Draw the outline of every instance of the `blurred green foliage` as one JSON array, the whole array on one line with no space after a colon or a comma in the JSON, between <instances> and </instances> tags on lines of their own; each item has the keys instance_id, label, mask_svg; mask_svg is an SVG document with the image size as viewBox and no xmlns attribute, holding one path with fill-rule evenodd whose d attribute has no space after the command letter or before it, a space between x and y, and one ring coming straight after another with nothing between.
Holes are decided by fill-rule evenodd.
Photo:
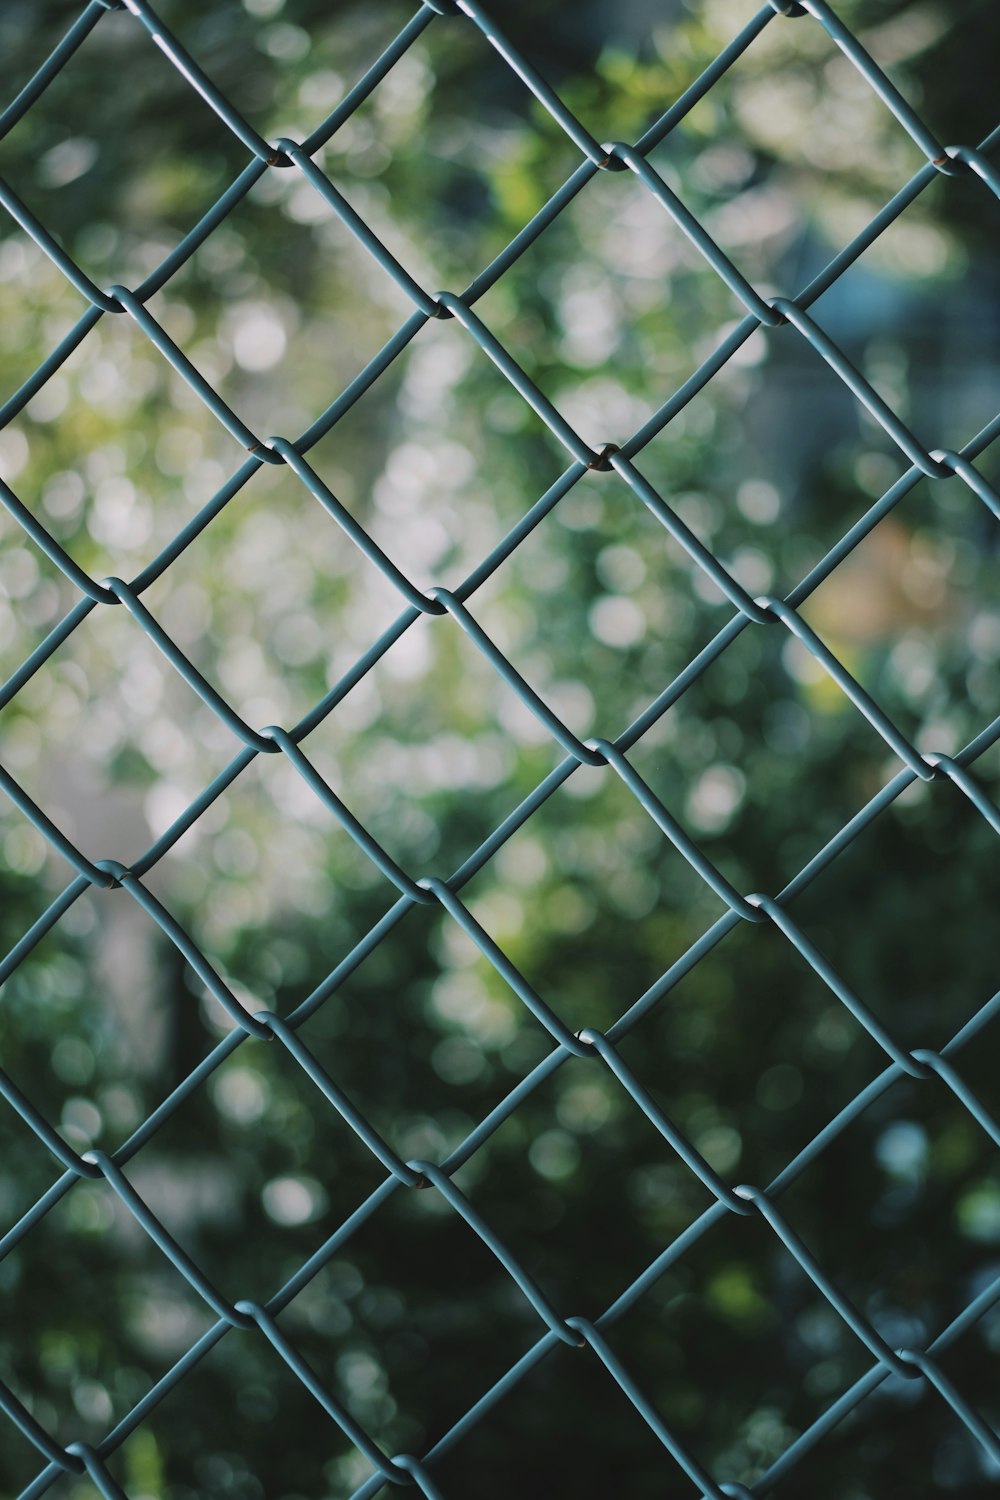
<instances>
[{"instance_id":1,"label":"blurred green foliage","mask_svg":"<svg viewBox=\"0 0 1000 1500\"><path fill-rule=\"evenodd\" d=\"M777 20L652 158L756 286L792 293L859 230L920 164L920 154L814 23ZM635 747L633 763L738 889L777 891L895 772L886 746L784 633L746 631ZM478 305L484 321L594 447L630 433L690 375L742 310L639 185L625 174L596 179ZM461 288L509 241L578 163L575 151L471 26L440 19L318 156L325 170L424 286ZM638 466L752 593L789 591L900 474L904 464L791 329L760 333L643 453ZM541 1326L487 1252L433 1193L398 1194L357 1233L281 1318L295 1344L387 1451L424 1451L535 1339ZM681 1258L610 1335L651 1401L719 1479L750 1484L868 1365L868 1357L761 1222L726 1220ZM879 1051L776 931L740 926L654 1006L621 1050L669 1115L727 1181L765 1183L882 1067ZM471 601L476 618L577 734L614 736L666 687L729 618L730 608L612 473L579 483ZM404 299L296 172L270 172L149 306L254 431L295 435L344 388L408 314ZM562 471L557 444L455 323L432 323L314 451L315 467L416 584L455 586ZM578 770L466 888L470 909L571 1029L611 1024L684 953L722 908L614 777ZM245 153L125 14L111 14L3 146L3 173L96 281L136 284L245 165ZM309 756L374 836L413 876L451 873L557 763L558 751L451 622L420 619L308 740ZM263 468L145 597L168 632L249 723L295 722L398 614L399 600L286 469ZM266 1299L382 1179L381 1169L279 1048L246 1044L175 1114L129 1168L138 1189L227 1295ZM997 1270L1000 1182L981 1133L944 1088L901 1084L866 1112L786 1196L789 1220L892 1343L924 1344ZM237 466L241 453L128 320L106 318L0 439L0 472L92 577L135 575ZM121 892L83 897L5 986L2 1065L76 1148L116 1146L203 1058L229 1023L160 935ZM605 1070L572 1059L499 1129L455 1179L563 1311L596 1316L710 1201ZM403 1156L441 1159L549 1049L546 1037L450 919L418 908L336 989L302 1033L340 1085ZM92 858L135 858L227 763L237 746L121 610L92 615L4 712L3 761ZM249 1005L288 1012L343 960L396 896L280 757L255 762L148 879ZM905 1047L942 1045L996 986L989 925L999 889L990 831L954 789L935 785L902 796L795 904L796 919ZM103 1186L80 1182L0 1265L7 1329L0 1372L61 1441L97 1441L210 1325L209 1313ZM921 749L955 750L995 715L1000 629L986 511L958 481L923 483L814 594L802 613ZM928 446L958 447L995 412L992 207L973 182L937 182L815 309ZM369 1472L260 1337L230 1333L123 1445L116 1469L131 1499L315 1500L346 1496ZM446 1495L686 1495L683 1479L595 1361L558 1350L439 1466ZM227 96L270 138L311 130L411 13L404 5L172 1L166 16ZM600 139L634 139L724 45L750 9L702 0L687 7L516 6L503 22ZM823 1500L992 1492L975 1450L940 1400L892 1385L836 1430L787 1488ZM845 1L841 12L943 138L975 142L993 126L987 82L968 71L1000 41L992 5ZM0 242L5 391L15 389L82 312L81 299L19 231ZM7 522L0 554L0 642L13 671L75 600L65 579ZM39 914L69 873L17 813L2 822L5 952ZM7 1109L0 1172L4 1230L52 1184L57 1166ZM45 55L75 8L9 3L0 18L10 94ZM1000 1321L989 1316L944 1364L995 1424ZM0 1488L16 1494L40 1463L13 1429L0 1446ZM994 1036L960 1063L987 1100L996 1076ZM90 1485L66 1480L53 1493L84 1500Z\"/></svg>"}]
</instances>

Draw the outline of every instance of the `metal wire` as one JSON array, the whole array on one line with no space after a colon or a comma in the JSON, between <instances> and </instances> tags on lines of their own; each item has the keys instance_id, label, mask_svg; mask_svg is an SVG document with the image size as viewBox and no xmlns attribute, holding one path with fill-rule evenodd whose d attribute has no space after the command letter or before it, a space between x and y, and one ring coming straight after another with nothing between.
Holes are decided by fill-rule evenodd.
<instances>
[{"instance_id":1,"label":"metal wire","mask_svg":"<svg viewBox=\"0 0 1000 1500\"><path fill-rule=\"evenodd\" d=\"M37 1451L42 1466L20 1499L35 1500L64 1474L87 1475L105 1498L124 1496L109 1464L122 1444L187 1373L234 1327L264 1338L372 1468L353 1500L375 1496L387 1483L440 1497L435 1467L515 1384L561 1343L590 1351L702 1497L766 1495L889 1376L927 1384L995 1463L1000 1464L999 1437L942 1371L937 1358L1000 1301L998 1275L924 1348L895 1348L790 1225L779 1206L782 1193L877 1100L906 1078L949 1091L997 1146L1000 1126L955 1070L955 1061L1000 1011L999 992L936 1052L899 1043L808 939L790 914L796 898L914 782L952 783L998 834L1000 814L968 769L1000 738L1000 716L953 756L920 753L798 613L803 602L923 478L957 478L999 519L1000 498L973 463L1000 434L1000 413L957 452L931 448L902 421L812 316L809 308L939 176L976 176L984 191L1000 197L1000 177L993 163L1000 127L977 145L944 146L823 0L768 0L708 68L635 143L600 143L475 0L427 0L364 77L304 140L266 141L216 86L146 0L92 0L0 119L0 138L16 126L110 10L125 10L250 154L249 163L194 227L139 286L100 288L6 184L0 181L0 202L90 306L0 411L0 427L15 418L105 316L127 316L248 455L196 515L132 580L91 578L4 482L0 496L11 517L79 592L79 600L0 690L5 707L95 609L122 607L243 748L154 844L127 865L81 851L4 769L0 781L9 798L77 874L0 965L5 980L87 890L123 889L177 948L236 1026L115 1152L77 1152L2 1072L0 1092L64 1170L0 1243L5 1257L80 1180L103 1181L217 1319L96 1446L57 1443L13 1390L0 1383L0 1408ZM925 155L925 163L858 235L794 296L763 297L646 159L765 30L794 16L823 29ZM720 873L629 762L627 753L743 631L757 626L795 636L901 763L896 775L776 894L742 894ZM600 172L631 172L743 305L744 318L639 430L592 449L481 320L474 306ZM645 448L760 328L802 339L875 419L909 462L907 470L787 596L752 598L645 477L636 464ZM426 292L350 205L314 158L430 25L476 28L581 153L581 164L510 244L461 292ZM760 1218L872 1357L870 1366L749 1488L719 1484L673 1432L607 1342L606 1331L716 1223L729 1214ZM326 1387L281 1329L280 1313L394 1193L434 1191L495 1256L540 1320L538 1340L420 1456L385 1453ZM886 1067L765 1186L729 1185L663 1113L621 1057L617 1044L741 921L776 928L886 1055ZM734 607L727 624L635 721L610 739L579 740L484 631L470 606L477 591L588 471L613 470ZM270 169L299 173L412 303L413 312L358 376L298 438L257 435L148 311L148 304ZM327 488L306 457L432 318L454 318L567 451L566 470L461 584L421 592ZM582 764L616 776L726 910L606 1032L569 1030L460 899L463 886ZM448 878L413 878L396 863L319 774L303 747L309 736L421 615L451 618L436 629L460 629L566 754L559 764ZM285 465L399 595L401 613L324 697L291 728L248 724L172 640L144 603L144 594L218 516L263 464ZM126 1170L157 1131L226 1058L255 1040L278 1044L379 1163L386 1174L377 1187L266 1303L231 1299L214 1284L138 1193ZM498 1127L572 1055L610 1074L714 1200L593 1322L556 1307L513 1248L498 1237L452 1178ZM405 1161L351 1102L298 1031L416 905L438 905L461 927L552 1040L552 1050L444 1161ZM143 879L259 754L284 756L320 803L398 891L397 901L318 987L287 1016L249 1009Z\"/></svg>"}]
</instances>

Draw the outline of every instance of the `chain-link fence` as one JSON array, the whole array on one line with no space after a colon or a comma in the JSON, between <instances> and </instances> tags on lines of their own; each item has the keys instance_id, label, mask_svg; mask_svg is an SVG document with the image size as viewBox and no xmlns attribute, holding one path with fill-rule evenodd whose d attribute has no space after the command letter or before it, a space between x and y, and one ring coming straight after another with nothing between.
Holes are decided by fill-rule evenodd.
<instances>
[{"instance_id":1,"label":"chain-link fence","mask_svg":"<svg viewBox=\"0 0 1000 1500\"><path fill-rule=\"evenodd\" d=\"M96 1445L58 1441L31 1411L31 1393L0 1385L2 1411L42 1465L21 1498L41 1496L65 1475L87 1475L105 1497L125 1494L114 1474L116 1452L205 1355L236 1329L263 1338L371 1467L356 1500L397 1484L439 1496L437 1465L535 1367L562 1344L603 1367L666 1449L662 1481L671 1491L682 1475L705 1497L764 1495L796 1469L802 1486L827 1434L888 1380L917 1383L932 1389L994 1466L1000 1465L1000 1439L939 1360L1000 1301L1000 1276L995 1276L923 1347L898 1347L843 1290L820 1245L807 1245L781 1208L782 1195L866 1110L907 1079L950 1093L996 1145L1000 1126L956 1070L963 1050L987 1035L1000 995L981 1007L936 1051L900 1040L821 953L794 919L795 900L914 783L952 784L998 834L1000 814L972 775L976 760L1000 738L999 718L954 754L921 753L798 610L923 478L956 479L999 519L1000 498L975 463L1000 433L1000 415L955 451L927 447L844 353L809 309L940 178L978 177L983 195L1000 195L1000 176L991 161L1000 129L978 144L942 144L824 0L764 4L693 84L633 142L601 143L476 0L428 0L336 108L303 139L265 140L145 0L92 0L0 119L6 137L62 72L112 11L123 10L177 72L250 154L250 163L140 285L102 287L70 256L27 203L0 181L0 202L88 304L85 312L3 407L2 426L16 418L105 318L125 315L248 456L165 548L132 579L91 577L6 482L0 494L9 515L77 591L80 599L6 682L2 702L8 705L94 611L120 607L243 747L154 844L127 863L77 846L6 770L0 772L7 796L76 874L8 954L1 972L10 977L87 891L122 890L178 951L234 1025L211 1052L114 1151L76 1151L8 1074L0 1072L0 1092L64 1171L0 1241L0 1256L31 1243L32 1230L81 1182L102 1182L217 1319ZM767 29L794 23L824 31L927 159L925 164L809 284L778 296L760 294L648 158ZM898 760L896 773L777 893L744 894L716 867L627 755L743 633L761 628L794 636ZM739 303L744 315L692 374L636 432L611 432L601 448L589 445L480 317L475 306L601 173L632 174L664 213L664 230L685 235ZM392 253L314 159L429 28L474 27L579 151L580 165L524 228L462 292L427 291ZM787 594L752 596L642 472L642 452L750 340L772 332L807 345L888 435L910 466ZM733 1185L677 1129L620 1054L620 1044L740 922L777 930L884 1054L885 1067L765 1186ZM866 1371L794 1439L751 1487L717 1481L616 1353L608 1332L706 1233L728 1216L761 1220L871 1357ZM253 431L147 306L218 229L259 180L272 171L298 174L409 300L414 310L391 339L306 430L293 438ZM433 319L454 319L566 451L565 471L457 587L420 590L319 476L308 455ZM727 623L630 725L605 725L605 738L580 739L477 622L474 596L586 475L613 471L733 608ZM539 1320L538 1338L492 1386L475 1390L476 1350L455 1376L455 1422L421 1455L386 1453L302 1355L283 1328L280 1315L396 1193L434 1193L499 1262ZM462 889L582 766L616 777L725 910L608 1029L573 1029L503 951L462 899ZM249 724L162 627L143 598L264 465L285 466L399 597L399 615L318 703L290 727ZM423 615L438 619L435 629L462 632L565 756L451 875L421 877L402 868L309 760L308 737ZM128 1168L151 1139L236 1050L258 1041L284 1050L309 1082L315 1111L334 1110L385 1171L380 1183L264 1303L212 1280L131 1182ZM442 1161L405 1160L347 1095L299 1031L418 905L438 907L467 935L552 1043L548 1053ZM520 1106L572 1057L607 1072L713 1199L599 1315L588 1319L555 1302L532 1273L532 1245L501 1239L453 1177ZM286 1016L245 1004L144 878L261 755L283 756L315 798L316 815L338 823L399 896L329 975Z\"/></svg>"}]
</instances>

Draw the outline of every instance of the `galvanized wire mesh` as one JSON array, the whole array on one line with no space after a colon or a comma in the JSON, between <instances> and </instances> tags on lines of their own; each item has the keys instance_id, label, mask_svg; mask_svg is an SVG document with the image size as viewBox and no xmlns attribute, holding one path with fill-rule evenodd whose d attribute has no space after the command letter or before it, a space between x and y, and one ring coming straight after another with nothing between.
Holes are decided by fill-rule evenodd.
<instances>
[{"instance_id":1,"label":"galvanized wire mesh","mask_svg":"<svg viewBox=\"0 0 1000 1500\"><path fill-rule=\"evenodd\" d=\"M89 304L82 317L3 407L0 425L11 423L104 317L126 315L248 454L221 489L141 572L130 580L90 577L5 482L0 495L11 517L79 592L80 599L6 683L0 702L6 706L94 610L122 606L172 667L241 743L241 750L152 846L126 864L78 849L5 769L0 776L6 795L77 874L0 965L7 978L86 891L122 889L177 948L235 1027L115 1152L77 1152L6 1074L0 1072L0 1092L64 1170L0 1243L4 1257L82 1180L102 1181L218 1319L97 1445L58 1442L30 1413L30 1395L0 1385L0 1408L37 1452L41 1467L21 1499L43 1495L62 1476L87 1474L104 1497L125 1494L113 1473L115 1452L207 1352L236 1328L264 1338L372 1468L354 1499L376 1495L388 1483L440 1496L435 1465L559 1344L586 1349L621 1389L666 1450L664 1481L684 1475L704 1497L765 1495L800 1464L837 1424L891 1376L931 1387L975 1443L1000 1465L1000 1440L937 1359L1000 1301L997 1276L924 1348L899 1348L839 1289L837 1271L804 1243L781 1211L781 1195L877 1100L906 1078L948 1091L998 1146L1000 1126L956 1071L956 1060L998 1013L1000 993L976 1011L940 1050L911 1049L894 1037L799 928L792 913L796 899L914 782L952 783L998 834L1000 815L969 770L1000 737L999 717L954 755L920 753L800 615L798 608L923 477L957 478L999 519L1000 499L974 463L1000 433L1000 414L956 452L925 446L830 338L808 309L937 178L974 174L986 194L1000 195L1000 176L992 163L1000 128L978 144L942 145L824 0L772 0L758 9L704 73L634 142L600 143L476 0L427 0L355 87L304 140L266 140L211 80L146 0L91 0L43 65L0 118L0 137L13 129L111 10L125 10L250 154L250 163L141 285L101 287L65 251L29 206L0 181L0 202ZM647 159L762 33L793 18L823 29L923 153L927 162L809 284L788 296L762 297ZM600 451L588 445L478 316L475 305L599 173L632 173L727 286L746 314L694 373L637 432L612 434ZM760 627L795 636L899 760L899 770L776 895L739 892L710 860L628 760L628 753L744 631ZM644 449L759 329L783 328L806 342L886 432L911 466L787 595L752 598L646 478L638 464ZM508 246L461 293L425 291L356 212L313 158L430 25L475 27L578 149L581 164ZM536 1342L420 1456L385 1453L311 1368L281 1327L280 1314L392 1195L413 1190L435 1192L498 1259L540 1321ZM609 1343L608 1330L715 1224L729 1215L760 1218L872 1357L870 1367L801 1433L752 1488L719 1483L677 1437ZM763 1187L731 1184L677 1130L623 1060L617 1045L741 921L776 928L885 1054L886 1067ZM472 612L475 593L588 472L613 470L734 608L728 623L634 722L611 737L580 741L486 634ZM146 307L261 178L272 170L299 173L409 299L414 311L352 383L296 438L257 435ZM567 451L566 470L457 588L420 590L333 494L307 456L432 319L454 319ZM606 1032L570 1029L462 903L462 888L582 765L615 775L724 908L723 913ZM289 728L248 724L168 636L142 598L264 464L285 465L400 597L396 620L305 716ZM319 774L307 755L307 738L423 614L463 632L564 752L563 760L450 876L417 878L400 867ZM385 1169L381 1183L265 1303L230 1297L209 1278L138 1193L126 1170L159 1129L230 1055L253 1041L283 1047L312 1085L315 1109L335 1111ZM452 1177L531 1093L573 1056L606 1070L715 1201L592 1321L555 1304L529 1271L530 1247L500 1240ZM298 1032L417 904L437 905L467 934L553 1043L549 1053L444 1161L404 1160L347 1096ZM314 991L286 1016L249 1009L143 879L259 754L284 756L316 797L317 814L333 818L399 893L394 905Z\"/></svg>"}]
</instances>

